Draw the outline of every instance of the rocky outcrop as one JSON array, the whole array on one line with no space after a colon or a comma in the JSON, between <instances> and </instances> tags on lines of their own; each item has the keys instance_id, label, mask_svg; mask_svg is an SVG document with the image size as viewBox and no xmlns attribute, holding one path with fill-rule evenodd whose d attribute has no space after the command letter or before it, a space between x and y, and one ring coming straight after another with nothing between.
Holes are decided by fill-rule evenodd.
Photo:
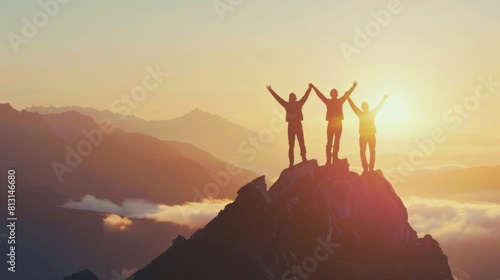
<instances>
[{"instance_id":1,"label":"rocky outcrop","mask_svg":"<svg viewBox=\"0 0 500 280\"><path fill-rule=\"evenodd\" d=\"M396 280L407 279L453 279L446 257L435 240L429 235L419 238L408 222L407 210L389 182L384 178L381 171L360 175L350 171L346 160L337 161L333 166L318 166L317 162L313 160L284 170L276 183L267 191L264 177L260 177L241 188L235 201L229 205L203 229L199 230L187 240L180 235L170 248L148 265L133 275L133 280L171 279L175 280L192 279L246 279L250 280L263 279L392 279Z\"/></svg>"}]
</instances>

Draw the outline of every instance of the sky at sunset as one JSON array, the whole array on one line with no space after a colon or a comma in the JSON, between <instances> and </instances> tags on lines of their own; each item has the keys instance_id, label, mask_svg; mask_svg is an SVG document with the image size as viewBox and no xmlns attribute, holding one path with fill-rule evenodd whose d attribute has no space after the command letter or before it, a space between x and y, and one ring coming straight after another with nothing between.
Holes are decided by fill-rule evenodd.
<instances>
[{"instance_id":1,"label":"sky at sunset","mask_svg":"<svg viewBox=\"0 0 500 280\"><path fill-rule=\"evenodd\" d=\"M34 36L21 43L12 34L23 36L24 16L30 23L40 7L36 0L0 1L0 63L1 102L9 102L18 109L36 105L54 106L77 105L119 111L123 94L130 96L133 89L141 84L149 69L159 69L168 75L128 112L146 119L167 119L177 117L197 108L220 115L232 121L257 130L268 122L274 108L279 108L264 87L269 84L286 99L290 91L302 95L311 81L326 95L333 86L344 93L356 79L360 84L351 98L358 104L366 100L374 107L386 92L391 96L378 118L381 136L394 137L394 131L415 135L428 133L436 123L446 123L442 116L456 104L462 104L480 83L479 77L500 82L500 67L496 58L500 55L499 20L500 4L496 1L454 1L453 6L443 1L351 1L339 4L333 1L232 1L232 6L226 1L70 1L66 4L60 4L46 25L38 26ZM481 101L459 129L465 132L500 138L499 132L491 131L492 125L500 125L499 121L490 117L500 103L500 89L498 85L486 99ZM306 121L323 129L325 108L316 96L312 95L304 110ZM355 126L357 120L346 104L346 121ZM359 29L365 34L368 27L368 43L359 38ZM346 45L356 49L352 53L346 52ZM378 17L380 23L373 25Z\"/></svg>"},{"instance_id":2,"label":"sky at sunset","mask_svg":"<svg viewBox=\"0 0 500 280\"><path fill-rule=\"evenodd\" d=\"M500 244L500 189L498 183L500 148L500 32L500 1L484 0L433 1L427 0L286 1L282 0L192 0L185 1L131 0L0 0L0 103L10 103L17 111L32 106L79 106L133 115L146 120L166 120L179 117L197 108L257 132L267 129L277 116L284 121L284 110L265 89L268 84L285 100L292 91L301 98L311 81L326 97L334 87L342 94L357 80L358 85L351 97L359 107L364 100L374 109L386 93L390 96L377 116L377 164L402 198L408 210L411 225L421 234L428 232L437 238L451 257L451 265L457 279L471 280L476 275L498 275L498 266L487 263L477 263L476 259L497 260L500 256L496 244ZM171 205L126 199L120 203L90 193L79 200L68 202L66 208L111 213L102 219L107 230L125 230L135 223L130 219L148 219L158 222L171 222L194 229L202 226L212 219L230 200L205 201ZM324 164L326 107L313 91L303 109L305 137L309 158ZM282 122L282 130L269 146L258 151L262 161L241 161L243 168L253 171L273 181L288 164L286 130ZM340 156L349 158L351 171L361 172L358 139L358 119L347 103L343 106L345 117ZM416 141L432 138L437 128L449 141L424 156ZM223 151L232 156L240 152L238 146L224 146L226 138L222 135L213 142L221 142ZM399 182L392 176L406 170L404 164L412 171ZM408 163L416 152L422 154L422 164ZM225 161L223 156L199 147ZM166 140L155 133L146 131L150 135ZM186 129L196 130L197 125L190 125ZM274 163L270 168L261 163Z\"/></svg>"}]
</instances>

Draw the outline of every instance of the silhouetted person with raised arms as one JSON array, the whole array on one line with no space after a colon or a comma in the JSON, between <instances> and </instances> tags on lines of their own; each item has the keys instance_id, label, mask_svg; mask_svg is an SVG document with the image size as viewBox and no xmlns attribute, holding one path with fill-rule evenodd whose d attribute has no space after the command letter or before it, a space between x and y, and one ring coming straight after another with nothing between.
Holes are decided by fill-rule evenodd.
<instances>
[{"instance_id":1,"label":"silhouetted person with raised arms","mask_svg":"<svg viewBox=\"0 0 500 280\"><path fill-rule=\"evenodd\" d=\"M300 148L300 152L303 162L307 161L306 154L306 149L304 141L304 137L302 125L303 116L302 112L302 108L308 98L311 91L311 87L308 88L304 96L300 99L299 101L294 93L290 93L288 102L284 100L278 95L274 92L272 88L268 84L267 88L274 98L285 108L286 112L286 122L288 122L288 131L289 153L289 167L293 166L294 162L294 153L295 137L296 135Z\"/></svg>"},{"instance_id":2,"label":"silhouetted person with raised arms","mask_svg":"<svg viewBox=\"0 0 500 280\"><path fill-rule=\"evenodd\" d=\"M342 97L338 98L338 92L335 88L330 91L331 100L327 98L312 84L309 86L312 87L317 95L323 102L327 106L326 120L328 121L327 132L326 159L327 157L326 164L328 165L332 164L333 161L338 160L338 156L340 145L340 140L343 128L342 123L343 118L344 120L343 109L343 105L346 100L352 93L357 86L357 82L355 81L352 86ZM333 145L333 154L332 151L332 143Z\"/></svg>"},{"instance_id":3,"label":"silhouetted person with raised arms","mask_svg":"<svg viewBox=\"0 0 500 280\"><path fill-rule=\"evenodd\" d=\"M384 95L383 99L374 110L370 111L369 106L367 102L362 102L362 110L359 109L354 103L351 98L348 98L348 101L351 107L354 112L359 118L359 135L360 155L363 168L363 173L369 172L373 171L375 162L376 154L375 148L376 144L376 129L374 120L376 115L383 105L385 101L388 97L388 95ZM368 145L370 152L370 163L368 164L366 157L366 146Z\"/></svg>"}]
</instances>

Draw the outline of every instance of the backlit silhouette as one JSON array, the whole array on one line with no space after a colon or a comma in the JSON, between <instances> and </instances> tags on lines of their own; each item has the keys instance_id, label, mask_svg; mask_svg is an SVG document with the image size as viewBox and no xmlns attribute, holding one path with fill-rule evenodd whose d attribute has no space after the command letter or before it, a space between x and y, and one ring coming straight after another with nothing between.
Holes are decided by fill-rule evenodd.
<instances>
[{"instance_id":1,"label":"backlit silhouette","mask_svg":"<svg viewBox=\"0 0 500 280\"><path fill-rule=\"evenodd\" d=\"M300 148L300 152L303 162L307 161L306 154L306 150L302 125L303 116L302 112L302 108L308 97L311 91L311 87L310 85L303 97L299 101L294 93L290 93L288 102L282 99L279 95L274 92L272 88L268 84L267 88L276 100L285 108L286 112L286 122L288 122L288 131L289 153L289 167L293 166L294 162L294 153L295 137L296 135Z\"/></svg>"},{"instance_id":2,"label":"backlit silhouette","mask_svg":"<svg viewBox=\"0 0 500 280\"><path fill-rule=\"evenodd\" d=\"M354 112L359 118L359 135L360 155L363 168L363 173L373 171L375 162L376 154L375 148L376 144L376 129L374 121L376 115L383 105L388 96L389 95L384 95L383 99L374 110L370 111L369 106L367 102L362 102L362 110L359 109L354 103L351 98L348 98L348 101L351 107ZM366 146L368 145L370 152L370 160L369 165L366 158Z\"/></svg>"},{"instance_id":3,"label":"backlit silhouette","mask_svg":"<svg viewBox=\"0 0 500 280\"><path fill-rule=\"evenodd\" d=\"M338 92L335 88L330 91L331 100L327 98L312 84L309 86L312 87L318 96L323 102L327 107L326 120L328 121L327 132L326 159L326 164L329 165L334 161L338 159L338 155L340 146L340 140L342 132L342 121L344 117L343 112L343 105L346 100L351 94L357 86L357 82L355 81L352 86L342 97L338 98ZM332 152L332 143L333 145L333 155Z\"/></svg>"}]
</instances>

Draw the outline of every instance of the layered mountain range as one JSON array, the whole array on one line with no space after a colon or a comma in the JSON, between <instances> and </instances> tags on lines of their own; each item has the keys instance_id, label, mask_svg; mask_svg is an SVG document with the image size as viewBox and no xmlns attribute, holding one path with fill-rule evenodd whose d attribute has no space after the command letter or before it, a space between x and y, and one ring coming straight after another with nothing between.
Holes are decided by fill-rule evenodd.
<instances>
[{"instance_id":1,"label":"layered mountain range","mask_svg":"<svg viewBox=\"0 0 500 280\"><path fill-rule=\"evenodd\" d=\"M171 206L196 201L215 194L217 199L234 199L240 186L255 178L256 174L243 169L235 170L233 166L190 144L172 141L165 141L140 133L129 133L117 128L110 130L114 123L99 124L91 117L72 111L56 114L41 114L34 112L18 111L8 104L0 104L0 172L5 175L10 168L16 168L18 206L17 213L20 219L17 229L18 272L7 279L60 279L84 265L100 276L112 274L111 269L120 271L123 266L132 269L145 265L154 255L159 254L170 240L180 233L190 234L194 231L186 225L129 217L133 226L125 232L117 231L104 231L103 218L112 211L108 205L123 207L123 202L142 200L155 207L159 205ZM82 209L70 209L64 206L70 201L81 202L84 197L95 198ZM7 192L0 192L0 200L6 201ZM0 250L6 251L7 242L0 242ZM0 181L1 186L6 186L6 176L1 176ZM0 261L5 263L7 254L1 254ZM132 251L137 253L131 256L121 252ZM1 211L0 218L5 220L6 212ZM0 274L1 278L7 270L2 270ZM208 193L206 185L211 185Z\"/></svg>"}]
</instances>

